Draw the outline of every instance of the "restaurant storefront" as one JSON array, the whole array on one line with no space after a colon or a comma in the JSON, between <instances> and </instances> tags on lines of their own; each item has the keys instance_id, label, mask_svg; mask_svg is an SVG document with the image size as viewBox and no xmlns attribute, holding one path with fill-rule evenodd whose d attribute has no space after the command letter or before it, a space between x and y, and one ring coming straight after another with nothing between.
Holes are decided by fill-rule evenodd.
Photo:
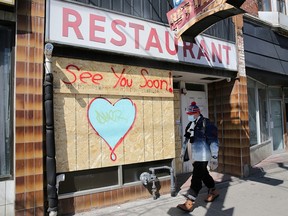
<instances>
[{"instance_id":1,"label":"restaurant storefront","mask_svg":"<svg viewBox=\"0 0 288 216\"><path fill-rule=\"evenodd\" d=\"M230 122L230 118L224 119L219 115L224 110L212 111L217 104L213 98L219 97L224 98L234 94L231 88L237 80L238 68L237 47L234 43L199 34L194 43L174 39L167 25L135 18L100 8L64 1L50 0L47 7L46 43L51 43L54 47L51 58L51 70L53 77L53 101L55 144L55 157L56 175L59 182L51 187L59 191L59 212L64 213L71 213L88 207L67 205L83 199L93 203L92 208L119 203L142 197L148 197L155 195L148 186L146 189L140 180L140 175L153 167L160 168L157 176L160 180L156 188L161 189L160 193L170 193L174 186L170 176L189 171L189 167L183 166L179 158L182 135L182 128L187 120L184 115L186 106L193 100L197 101L204 114L211 117L220 127L222 131L226 130L223 122ZM219 169L226 171L225 160L230 160L222 148ZM235 158L231 160L239 169L234 170L241 176L243 172L243 165L239 165ZM229 89L229 95L223 93L223 89ZM227 169L232 171L233 165ZM222 137L222 143L227 138ZM222 89L221 92L214 89Z\"/></svg>"}]
</instances>

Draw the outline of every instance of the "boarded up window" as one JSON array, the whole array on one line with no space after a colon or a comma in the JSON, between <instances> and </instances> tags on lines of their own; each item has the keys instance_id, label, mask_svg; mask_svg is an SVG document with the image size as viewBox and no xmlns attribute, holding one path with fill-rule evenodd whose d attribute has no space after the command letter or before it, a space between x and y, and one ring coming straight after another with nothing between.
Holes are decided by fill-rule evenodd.
<instances>
[{"instance_id":1,"label":"boarded up window","mask_svg":"<svg viewBox=\"0 0 288 216\"><path fill-rule=\"evenodd\" d=\"M64 172L136 163L173 158L175 154L174 125L173 86L171 72L163 70L148 68L73 59L60 58L54 57L53 61L54 83L54 107L57 172Z\"/></svg>"}]
</instances>

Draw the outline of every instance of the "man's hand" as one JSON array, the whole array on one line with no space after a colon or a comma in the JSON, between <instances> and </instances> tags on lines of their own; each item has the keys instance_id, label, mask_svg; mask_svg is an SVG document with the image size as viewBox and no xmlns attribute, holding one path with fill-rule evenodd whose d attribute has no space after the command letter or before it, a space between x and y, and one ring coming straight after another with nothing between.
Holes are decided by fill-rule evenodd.
<instances>
[{"instance_id":1,"label":"man's hand","mask_svg":"<svg viewBox=\"0 0 288 216\"><path fill-rule=\"evenodd\" d=\"M213 170L217 169L218 165L218 157L216 156L212 156L210 160L210 169Z\"/></svg>"}]
</instances>

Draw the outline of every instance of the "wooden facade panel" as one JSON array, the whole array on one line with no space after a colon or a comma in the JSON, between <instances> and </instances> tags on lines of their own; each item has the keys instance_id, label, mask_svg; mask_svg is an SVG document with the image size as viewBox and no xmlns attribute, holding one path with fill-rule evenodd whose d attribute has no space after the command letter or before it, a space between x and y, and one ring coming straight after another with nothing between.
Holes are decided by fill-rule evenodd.
<instances>
[{"instance_id":1,"label":"wooden facade panel","mask_svg":"<svg viewBox=\"0 0 288 216\"><path fill-rule=\"evenodd\" d=\"M87 114L85 109L83 109L83 105L89 104L88 103L88 95L84 95L78 96L80 95L75 95L75 119L76 139L76 164L77 170L87 169L87 167L89 167L90 156L89 151L88 132L88 128L87 119L85 118Z\"/></svg>"},{"instance_id":2,"label":"wooden facade panel","mask_svg":"<svg viewBox=\"0 0 288 216\"><path fill-rule=\"evenodd\" d=\"M175 153L174 122L174 114L173 93L169 87L171 76L169 71L147 68L72 59L59 58L55 57L54 95L55 125L56 136L57 168L58 172L81 170L92 168L106 167L124 164L139 163L148 161L165 159L174 157Z\"/></svg>"},{"instance_id":3,"label":"wooden facade panel","mask_svg":"<svg viewBox=\"0 0 288 216\"><path fill-rule=\"evenodd\" d=\"M130 66L92 61L88 61L54 57L53 60L54 63L53 68L55 76L54 83L54 88L55 92L67 93L90 94L94 94L96 92L102 95L143 96L148 97L169 97L173 98L172 85L171 80L172 80L170 72L163 70L141 67Z\"/></svg>"},{"instance_id":4,"label":"wooden facade panel","mask_svg":"<svg viewBox=\"0 0 288 216\"><path fill-rule=\"evenodd\" d=\"M163 123L162 121L163 139L162 143L163 141L164 158L174 158L175 156L175 128L174 111L174 107L173 98L169 99L171 100L163 100L162 103ZM170 126L173 125L173 127Z\"/></svg>"},{"instance_id":5,"label":"wooden facade panel","mask_svg":"<svg viewBox=\"0 0 288 216\"><path fill-rule=\"evenodd\" d=\"M57 163L57 172L62 172L68 170L76 170L76 132L75 123L76 119L75 108L75 102L74 98L69 95L60 94L58 95L54 95L54 118L55 140L55 144ZM64 121L66 123L63 125ZM69 106L66 105L69 104Z\"/></svg>"},{"instance_id":6,"label":"wooden facade panel","mask_svg":"<svg viewBox=\"0 0 288 216\"><path fill-rule=\"evenodd\" d=\"M136 119L133 125L133 126L132 130L128 133L126 138L124 140L125 151L123 152L125 159L125 164L134 163L145 161L145 156L144 151L145 147L144 136L146 135L144 131L143 132L144 116L143 98L141 97L131 97L132 101L136 104L137 113L136 114Z\"/></svg>"},{"instance_id":7,"label":"wooden facade panel","mask_svg":"<svg viewBox=\"0 0 288 216\"><path fill-rule=\"evenodd\" d=\"M145 134L144 138L145 148L144 153L145 157L145 161L149 161L154 160L154 150L153 139L154 135L153 130L153 122L153 118L150 117L154 114L153 113L152 98L146 98L144 101L143 121L143 129Z\"/></svg>"},{"instance_id":8,"label":"wooden facade panel","mask_svg":"<svg viewBox=\"0 0 288 216\"><path fill-rule=\"evenodd\" d=\"M162 102L161 98L153 98L153 104L152 102L153 111L152 115L153 131L153 135L154 159L156 160L163 159L164 150L163 147L163 131L162 126L163 119L162 112L159 112L160 110L162 111Z\"/></svg>"},{"instance_id":9,"label":"wooden facade panel","mask_svg":"<svg viewBox=\"0 0 288 216\"><path fill-rule=\"evenodd\" d=\"M97 168L102 167L102 155L98 153L103 151L101 149L106 147L106 145L102 139L100 138L92 127L88 127L88 135L89 151L90 157L89 164L89 168Z\"/></svg>"}]
</instances>

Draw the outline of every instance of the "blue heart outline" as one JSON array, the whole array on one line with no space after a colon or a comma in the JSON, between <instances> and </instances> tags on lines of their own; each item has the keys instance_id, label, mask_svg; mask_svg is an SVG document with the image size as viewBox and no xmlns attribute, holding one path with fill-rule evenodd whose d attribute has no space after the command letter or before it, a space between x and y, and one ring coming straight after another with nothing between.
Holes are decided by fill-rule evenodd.
<instances>
[{"instance_id":1,"label":"blue heart outline","mask_svg":"<svg viewBox=\"0 0 288 216\"><path fill-rule=\"evenodd\" d=\"M136 119L136 104L129 98L122 98L112 104L109 99L102 97L97 97L92 100L88 106L87 112L87 116L89 123L97 134L105 141L111 151L110 158L112 161L116 161L117 157L115 153L116 148L121 144L125 137L132 128Z\"/></svg>"}]
</instances>

